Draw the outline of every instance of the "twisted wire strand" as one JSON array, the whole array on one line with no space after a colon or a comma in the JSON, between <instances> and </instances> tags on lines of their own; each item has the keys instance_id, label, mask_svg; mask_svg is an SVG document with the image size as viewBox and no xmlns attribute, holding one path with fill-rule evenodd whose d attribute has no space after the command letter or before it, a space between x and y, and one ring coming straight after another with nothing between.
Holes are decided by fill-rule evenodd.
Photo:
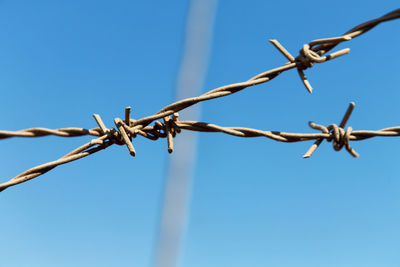
<instances>
[{"instance_id":1,"label":"twisted wire strand","mask_svg":"<svg viewBox=\"0 0 400 267\"><path fill-rule=\"evenodd\" d=\"M51 135L63 137L75 137L88 135L95 136L100 136L100 128L87 129L81 128L75 128L71 127L69 128L62 128L53 130L45 128L33 128L17 131L6 131L0 130L0 139L4 139L14 137L36 137L47 136Z\"/></svg>"},{"instance_id":2,"label":"twisted wire strand","mask_svg":"<svg viewBox=\"0 0 400 267\"><path fill-rule=\"evenodd\" d=\"M94 139L87 143L79 147L57 160L53 161L37 166L25 171L4 183L0 184L0 192L11 186L13 186L27 181L42 175L58 166L80 159L95 153L104 149L108 147L114 143L105 140L109 136L105 135L99 138Z\"/></svg>"},{"instance_id":3,"label":"twisted wire strand","mask_svg":"<svg viewBox=\"0 0 400 267\"><path fill-rule=\"evenodd\" d=\"M346 123L354 107L354 103L351 103L340 125L332 124L327 127L313 123L309 123L311 128L321 131L321 133L291 133L275 131L265 131L242 127L224 127L208 123L192 121L179 121L177 112L200 102L231 95L248 87L268 82L286 71L296 68L300 78L307 90L311 93L313 89L304 73L305 69L311 68L316 63L323 63L346 54L351 50L347 48L325 55L339 44L361 35L383 22L400 18L400 8L379 18L368 21L353 28L341 36L315 40L303 45L297 57L292 56L277 40L269 40L289 61L282 66L266 71L255 76L246 81L223 86L214 89L199 96L180 100L161 109L153 115L136 120L130 118L131 107L125 108L125 119L116 118L114 122L117 129L106 127L98 114L93 115L99 127L91 129L77 128L63 128L57 129L33 128L17 131L0 131L0 139L15 137L39 137L53 135L61 137L75 137L88 135L98 137L74 150L57 160L34 167L18 175L7 182L0 184L0 192L11 186L25 182L41 175L60 165L80 159L98 152L114 144L126 146L132 156L137 155L131 140L139 135L152 140L167 138L168 153L173 153L173 138L183 130L187 130L203 132L219 132L240 137L263 137L282 142L296 142L312 140L316 140L303 157L310 157L324 140L332 142L334 149L338 151L345 147L348 152L355 157L359 156L350 146L350 141L358 141L379 136L400 136L400 126L382 129L377 131L353 131L351 127L344 129ZM149 125L154 122L153 126Z\"/></svg>"},{"instance_id":4,"label":"twisted wire strand","mask_svg":"<svg viewBox=\"0 0 400 267\"><path fill-rule=\"evenodd\" d=\"M264 131L250 128L240 127L224 127L208 123L191 121L184 121L177 123L181 129L203 132L219 132L240 137L265 137L276 141L285 142L297 142L313 140L323 138L330 141L333 139L340 140L346 131L334 124L332 124L327 127L320 125L319 126L326 128L328 132L316 133L294 133L275 131ZM351 141L359 141L375 137L391 137L400 136L400 126L373 131L374 130L364 130L352 131L348 138ZM332 128L332 132L328 130Z\"/></svg>"},{"instance_id":5,"label":"twisted wire strand","mask_svg":"<svg viewBox=\"0 0 400 267\"><path fill-rule=\"evenodd\" d=\"M380 17L366 22L356 26L351 29L344 34L343 36L350 36L348 37L354 38L359 36L367 32L375 27L381 23L384 22L400 18L400 9L396 9L396 10L390 12ZM331 50L341 42L336 43L334 42L332 43L322 43L317 47L313 50L316 52L320 53L320 55L322 55L330 51Z\"/></svg>"}]
</instances>

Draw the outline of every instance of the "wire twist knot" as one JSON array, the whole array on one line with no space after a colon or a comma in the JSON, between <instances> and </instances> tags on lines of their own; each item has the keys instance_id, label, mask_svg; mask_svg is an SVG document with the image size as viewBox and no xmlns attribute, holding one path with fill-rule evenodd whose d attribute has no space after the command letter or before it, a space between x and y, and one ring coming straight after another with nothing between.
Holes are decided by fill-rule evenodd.
<instances>
[{"instance_id":1,"label":"wire twist knot","mask_svg":"<svg viewBox=\"0 0 400 267\"><path fill-rule=\"evenodd\" d=\"M309 68L313 67L315 61L317 60L314 60L320 56L315 52L311 50L307 51L307 54L305 51L304 47L308 45L304 45L302 49L299 52L299 57L298 55L295 59L296 66L298 69L303 71Z\"/></svg>"},{"instance_id":2,"label":"wire twist knot","mask_svg":"<svg viewBox=\"0 0 400 267\"><path fill-rule=\"evenodd\" d=\"M357 152L353 149L351 148L350 143L351 135L352 131L352 127L350 126L349 125L345 131L344 128L339 126L335 124L331 124L327 127L310 122L309 124L311 128L322 131L323 133L328 134L329 134L325 139L329 142L333 142L333 147L335 151L340 151L344 146L348 152L354 157L358 157L359 156Z\"/></svg>"},{"instance_id":3,"label":"wire twist knot","mask_svg":"<svg viewBox=\"0 0 400 267\"><path fill-rule=\"evenodd\" d=\"M328 45L337 44L341 42L351 40L351 37L348 35L338 37L321 39L312 41L308 44L304 44L302 48L299 52L299 56L294 57L276 40L269 40L289 61L285 66L289 66L291 68L297 68L298 73L300 78L308 91L311 93L313 89L306 76L303 71L312 67L314 63L321 63L349 53L350 49L346 48L332 53L328 55L324 56L322 55L327 52L324 50L324 46Z\"/></svg>"}]
</instances>

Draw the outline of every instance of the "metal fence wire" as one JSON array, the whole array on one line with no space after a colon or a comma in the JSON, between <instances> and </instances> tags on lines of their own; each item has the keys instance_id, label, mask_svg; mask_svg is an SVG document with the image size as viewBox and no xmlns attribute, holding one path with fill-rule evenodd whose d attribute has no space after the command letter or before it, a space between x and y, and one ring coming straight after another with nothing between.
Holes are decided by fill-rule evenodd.
<instances>
[{"instance_id":1,"label":"metal fence wire","mask_svg":"<svg viewBox=\"0 0 400 267\"><path fill-rule=\"evenodd\" d=\"M199 121L180 121L178 112L200 102L230 95L249 87L270 81L284 72L295 68L306 89L311 93L312 88L304 72L307 69L313 67L315 63L322 63L349 53L350 49L344 49L328 54L338 44L348 41L365 33L381 23L400 18L400 8L380 17L363 23L353 28L341 36L315 40L303 45L297 57L292 56L277 40L269 40L289 61L282 66L259 74L246 81L223 86L212 90L199 96L180 100L161 109L153 115L136 120L130 118L131 108L126 107L124 120L118 118L114 119L115 128L107 128L98 114L93 115L98 127L93 129L73 128L48 129L44 128L33 128L16 131L0 131L0 139L15 137L39 137L51 135L63 137L73 137L89 135L98 137L79 147L57 160L37 166L25 171L6 182L0 184L0 192L7 188L27 181L42 175L56 167L88 156L105 149L114 144L126 146L132 156L137 155L131 140L139 135L152 140L167 138L168 153L173 153L173 139L183 130L206 132L219 132L240 137L265 137L282 142L295 142L315 140L314 144L308 150L303 157L308 158L314 153L323 140L333 143L333 147L337 152L344 147L352 156L357 157L357 153L350 145L350 141L358 141L379 136L389 137L394 136L400 136L400 126L387 128L375 131L369 130L353 130L350 126L344 129L355 105L352 101L349 106L342 120L339 125L331 124L327 127L310 122L308 126L320 132L316 133L291 133L275 131L265 131L242 127L224 127Z\"/></svg>"}]
</instances>

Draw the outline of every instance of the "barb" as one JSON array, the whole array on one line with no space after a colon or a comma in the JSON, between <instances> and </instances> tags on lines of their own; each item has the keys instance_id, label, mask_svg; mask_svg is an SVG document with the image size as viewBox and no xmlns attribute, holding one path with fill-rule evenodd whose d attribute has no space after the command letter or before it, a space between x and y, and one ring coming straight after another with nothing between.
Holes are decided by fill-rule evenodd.
<instances>
[{"instance_id":1,"label":"barb","mask_svg":"<svg viewBox=\"0 0 400 267\"><path fill-rule=\"evenodd\" d=\"M339 128L342 129L346 124L353 111L355 106L355 102L351 102L341 122L339 127L333 124L331 128L335 131L335 140L334 147L336 151L337 149L335 148L340 148L337 150L340 150L343 145L343 144L339 147L338 143L340 143L340 140L344 140L345 139L340 139L340 135L344 136L343 135L343 131L340 131ZM304 158L309 158L315 151L322 142L324 140L323 138L319 138L310 148L303 157ZM312 122L309 122L310 127L314 129L320 130L325 133L328 133L330 129L317 125ZM346 147L353 156L358 157L358 154L357 154L346 145ZM347 143L345 144L348 144L348 136L347 139ZM351 127L350 130L351 132Z\"/></svg>"},{"instance_id":2,"label":"barb","mask_svg":"<svg viewBox=\"0 0 400 267\"><path fill-rule=\"evenodd\" d=\"M267 82L275 78L285 71L296 68L301 79L307 90L311 93L312 88L304 73L306 69L313 67L315 63L322 63L346 54L351 50L347 48L325 55L339 44L361 35L383 22L400 18L400 8L379 18L366 22L355 27L341 36L337 37L314 40L303 46L297 57L293 57L277 40L269 40L289 61L282 66L259 74L244 82L236 83L219 87L199 96L180 100L161 109L153 115L137 120L131 119L131 107L126 107L124 120L117 118L113 121L118 129L107 128L98 114L93 115L99 127L91 129L75 128L48 129L44 128L33 128L17 131L0 131L0 139L15 137L36 137L52 135L63 137L73 137L89 135L98 137L71 152L59 159L30 169L18 175L7 182L0 184L0 191L14 185L22 183L41 175L60 165L91 155L114 144L126 146L132 156L136 155L131 139L140 135L151 140L156 140L160 138L167 138L169 154L173 152L173 139L182 129L187 130L205 132L218 132L241 137L266 137L276 141L285 142L296 142L312 140L317 140L303 157L310 157L323 140L332 141L334 149L338 151L345 147L348 152L355 157L359 156L350 146L350 141L357 141L379 136L400 136L400 127L393 127L375 131L353 131L351 127L344 129L346 123L349 118L354 107L354 103L351 103L342 121L339 126L332 124L327 127L310 122L309 124L311 128L321 131L321 133L290 133L274 131L263 131L255 129L240 127L224 127L208 123L191 121L179 121L177 112L200 102L230 95L249 87ZM157 121L163 118L163 122ZM154 122L153 126L149 125Z\"/></svg>"}]
</instances>

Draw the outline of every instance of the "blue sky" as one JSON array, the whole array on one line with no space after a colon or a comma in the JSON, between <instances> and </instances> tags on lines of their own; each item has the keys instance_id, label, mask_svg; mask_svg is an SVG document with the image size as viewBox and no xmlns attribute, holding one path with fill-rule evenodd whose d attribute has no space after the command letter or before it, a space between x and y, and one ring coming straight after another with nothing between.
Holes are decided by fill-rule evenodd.
<instances>
[{"instance_id":1,"label":"blue sky","mask_svg":"<svg viewBox=\"0 0 400 267\"><path fill-rule=\"evenodd\" d=\"M313 142L286 144L261 138L245 139L213 133L202 133L199 138L187 231L181 258L181 266L195 267L200 266L353 266L400 266L400 185L398 161L400 147L399 138L377 138L351 144L361 157L354 159L345 151L335 152L330 143L324 142L310 160L301 157ZM150 115L174 101L174 86L182 50L188 1L2 1L0 5L0 82L2 91L0 129L16 130L34 127L96 127L92 114L99 113L108 127L112 127L114 117L122 117L126 106L132 106L134 119ZM168 154L165 139L154 142L138 138L133 141L138 155L132 159L125 147L114 146L91 157L59 167L32 181L6 190L0 194L0 266L152 266ZM202 104L201 120L224 126L238 126L295 132L314 132L306 125L310 120L326 125L339 122L351 100L357 104L348 124L356 130L377 129L400 125L398 101L399 97L398 53L400 20L381 25L364 35L338 47L351 49L350 54L306 70L315 92L309 95L294 71L288 72L268 83L247 89L234 95ZM364 1L362 6L356 2L336 1L325 7L319 2L271 2L255 1L220 1L217 9L213 40L203 92L225 84L243 81L261 72L283 64L287 61L267 40L278 39L293 55L310 40L339 35L360 23L399 8L397 1ZM54 160L87 141L91 137L69 138L48 137L33 139L10 139L1 141L0 170L2 183L33 166Z\"/></svg>"}]
</instances>

